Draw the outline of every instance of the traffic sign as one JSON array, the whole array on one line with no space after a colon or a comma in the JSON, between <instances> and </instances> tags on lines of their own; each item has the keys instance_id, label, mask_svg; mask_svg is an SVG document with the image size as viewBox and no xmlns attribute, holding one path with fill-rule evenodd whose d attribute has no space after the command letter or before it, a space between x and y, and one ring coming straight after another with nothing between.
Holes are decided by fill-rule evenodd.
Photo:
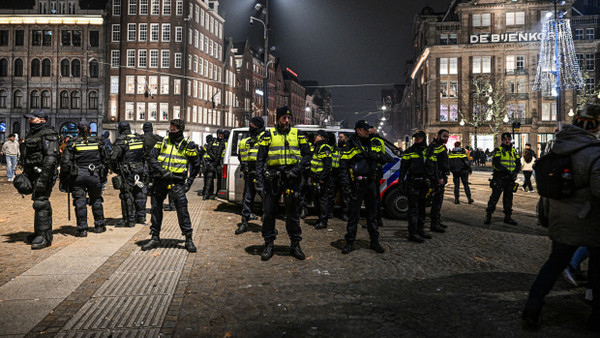
<instances>
[{"instance_id":1,"label":"traffic sign","mask_svg":"<svg viewBox=\"0 0 600 338\"><path fill-rule=\"evenodd\" d=\"M6 124L4 123L0 123L0 133L4 133L6 130Z\"/></svg>"}]
</instances>

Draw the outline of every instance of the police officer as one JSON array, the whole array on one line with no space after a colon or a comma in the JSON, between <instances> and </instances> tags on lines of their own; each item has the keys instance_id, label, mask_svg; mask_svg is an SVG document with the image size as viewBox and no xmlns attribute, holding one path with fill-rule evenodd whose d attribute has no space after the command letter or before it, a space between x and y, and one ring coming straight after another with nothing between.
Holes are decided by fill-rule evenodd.
<instances>
[{"instance_id":1,"label":"police officer","mask_svg":"<svg viewBox=\"0 0 600 338\"><path fill-rule=\"evenodd\" d=\"M264 261L268 260L273 256L274 242L276 235L275 224L278 202L282 193L284 194L284 201L286 213L286 229L291 241L290 251L292 256L300 260L305 259L305 255L302 251L299 244L302 232L299 222L299 206L302 170L310 160L310 149L305 137L297 128L291 127L292 114L288 107L284 106L277 109L276 114L276 123L275 127L264 133L259 145L256 165L257 169L257 191L263 191L263 219L262 234L266 244L260 258Z\"/></svg>"},{"instance_id":2,"label":"police officer","mask_svg":"<svg viewBox=\"0 0 600 338\"><path fill-rule=\"evenodd\" d=\"M220 138L219 137L220 142L219 146L221 150L219 157L218 164L216 168L216 192L217 196L220 191L221 191L224 180L223 177L223 163L230 133L228 130L221 130Z\"/></svg>"},{"instance_id":3,"label":"police officer","mask_svg":"<svg viewBox=\"0 0 600 338\"><path fill-rule=\"evenodd\" d=\"M339 167L340 158L348 138L345 133L339 133L337 145L334 149L332 155L332 171L330 183L329 198L329 217L332 218L335 205L337 192L339 191L341 203L341 211L340 220L347 222L348 220L348 197L341 183L341 178L342 173Z\"/></svg>"},{"instance_id":4,"label":"police officer","mask_svg":"<svg viewBox=\"0 0 600 338\"><path fill-rule=\"evenodd\" d=\"M205 164L206 168L205 171L207 176L205 180L206 184L206 190L203 197L203 200L211 199L215 199L214 182L215 178L219 179L220 173L219 169L221 165L222 156L224 149L223 131L220 128L217 132L217 139L213 138L212 142L210 144L206 149L205 160Z\"/></svg>"},{"instance_id":5,"label":"police officer","mask_svg":"<svg viewBox=\"0 0 600 338\"><path fill-rule=\"evenodd\" d=\"M156 179L154 184L151 198L152 212L150 233L152 238L142 248L143 252L160 246L160 234L163 216L162 204L170 189L175 199L175 204L180 228L186 239L185 244L186 250L191 253L196 252L196 248L193 242L191 221L187 206L188 202L186 196L200 170L200 159L198 155L197 146L191 141L183 136L185 122L180 119L170 120L169 133L161 142L156 144L150 155L150 163L152 170L160 179Z\"/></svg>"},{"instance_id":6,"label":"police officer","mask_svg":"<svg viewBox=\"0 0 600 338\"><path fill-rule=\"evenodd\" d=\"M330 187L332 160L332 151L331 147L328 143L328 135L326 131L322 130L318 130L315 137L314 150L312 157L310 171L311 169L311 180L313 188L313 200L317 211L318 221L315 225L315 229L322 229L327 228L328 220L329 198L328 188Z\"/></svg>"},{"instance_id":7,"label":"police officer","mask_svg":"<svg viewBox=\"0 0 600 338\"><path fill-rule=\"evenodd\" d=\"M94 233L101 233L106 231L103 207L102 186L106 181L108 160L106 151L102 140L95 137L90 137L90 130L88 122L80 122L78 125L79 135L68 143L63 152L60 171L61 181L61 190L72 193L73 201L77 223L77 232L80 237L86 237L88 228L87 219L87 208L88 200L85 195L89 196L89 203L92 208L92 212L94 219Z\"/></svg>"},{"instance_id":8,"label":"police officer","mask_svg":"<svg viewBox=\"0 0 600 338\"><path fill-rule=\"evenodd\" d=\"M425 239L433 238L425 232L424 228L427 196L430 192L431 187L430 174L427 169L427 146L425 141L426 135L424 131L419 131L413 135L414 143L404 153L401 162L399 177L398 179L401 184L401 189L406 192L408 200L408 240L419 243L423 243Z\"/></svg>"},{"instance_id":9,"label":"police officer","mask_svg":"<svg viewBox=\"0 0 600 338\"><path fill-rule=\"evenodd\" d=\"M456 141L454 147L450 152L448 156L449 158L449 166L453 176L455 204L459 204L460 183L462 182L469 204L472 204L474 201L471 197L470 187L468 181L469 174L473 172L466 152L464 148L461 148L461 142Z\"/></svg>"},{"instance_id":10,"label":"police officer","mask_svg":"<svg viewBox=\"0 0 600 338\"><path fill-rule=\"evenodd\" d=\"M373 145L374 150L380 152L382 156L386 159L386 163L390 163L393 161L391 156L385 152L385 143L378 133L376 128L372 127L370 130L370 135L371 141ZM381 195L379 189L380 180L383 178L383 165L378 163L377 162L377 167L375 180L377 188L377 213L376 220L378 224L378 227L383 227L382 214L382 210Z\"/></svg>"},{"instance_id":11,"label":"police officer","mask_svg":"<svg viewBox=\"0 0 600 338\"><path fill-rule=\"evenodd\" d=\"M239 234L246 232L248 228L248 223L252 216L252 208L256 193L255 183L256 177L256 162L259 146L259 142L264 132L264 120L259 117L254 117L250 120L249 131L249 136L242 139L238 146L238 154L245 183L244 188L242 202L242 218L241 223L234 233Z\"/></svg>"},{"instance_id":12,"label":"police officer","mask_svg":"<svg viewBox=\"0 0 600 338\"><path fill-rule=\"evenodd\" d=\"M208 134L205 138L205 144L201 147L199 151L199 155L201 159L202 167L202 173L204 176L204 182L202 191L199 191L198 194L199 196L203 196L203 200L207 200L210 195L208 192L208 188L211 184L213 177L214 173L212 172L212 168L210 164L210 156L208 150L212 147L213 135Z\"/></svg>"},{"instance_id":13,"label":"police officer","mask_svg":"<svg viewBox=\"0 0 600 338\"><path fill-rule=\"evenodd\" d=\"M144 157L143 140L139 135L132 133L128 122L123 121L118 124L119 135L116 140L109 158L112 169L120 176L122 185L119 187L123 219L116 224L117 227L133 227L136 223L145 224L146 218L146 197L144 191L143 177L146 174L144 168Z\"/></svg>"},{"instance_id":14,"label":"police officer","mask_svg":"<svg viewBox=\"0 0 600 338\"><path fill-rule=\"evenodd\" d=\"M495 149L492 156L493 174L490 185L492 189L492 193L490 197L486 211L486 217L484 221L485 224L491 224L491 218L501 194L503 194L504 223L511 225L517 225L517 222L511 218L512 212L513 188L519 172L521 168L521 164L520 157L517 151L513 148L511 134L507 132L501 135L502 142L501 146Z\"/></svg>"},{"instance_id":15,"label":"police officer","mask_svg":"<svg viewBox=\"0 0 600 338\"><path fill-rule=\"evenodd\" d=\"M433 188L432 197L432 204L430 212L431 224L431 231L441 233L445 232L446 225L441 223L441 211L445 189L448 180L447 176L449 173L449 165L447 149L445 145L447 143L449 136L449 130L442 129L438 131L437 136L432 143L428 146L427 153L427 164L430 168L428 169L433 172L433 176L431 180Z\"/></svg>"},{"instance_id":16,"label":"police officer","mask_svg":"<svg viewBox=\"0 0 600 338\"><path fill-rule=\"evenodd\" d=\"M37 111L23 116L29 120L29 133L25 138L25 153L22 155L24 159L23 164L24 174L29 180L33 189L32 196L34 212L34 228L35 236L32 242L31 249L39 249L47 247L51 245L53 237L52 232L52 210L49 198L58 173L57 171L59 154L59 136L48 124L48 115L43 111ZM14 183L16 187L19 181L16 179Z\"/></svg>"},{"instance_id":17,"label":"police officer","mask_svg":"<svg viewBox=\"0 0 600 338\"><path fill-rule=\"evenodd\" d=\"M153 177L149 163L149 159L151 151L154 147L156 143L160 142L164 139L161 136L153 133L153 126L151 122L144 122L142 129L144 133L141 136L143 140L144 158L144 165L146 172L144 179L145 186L144 188L146 197L150 194L149 189L153 183L152 180ZM174 200L170 193L168 199L169 203L165 203L164 208L165 211L175 211Z\"/></svg>"},{"instance_id":18,"label":"police officer","mask_svg":"<svg viewBox=\"0 0 600 338\"><path fill-rule=\"evenodd\" d=\"M377 149L378 145L371 142L369 135L369 130L371 127L366 120L358 120L355 125L355 134L350 136L348 142L340 160L340 170L344 173L341 178L346 191L348 191L350 196L349 213L349 219L347 225L347 233L345 236L346 244L342 251L342 254L349 254L353 249L353 244L356 238L357 225L359 220L361 205L364 199L366 208L367 218L367 227L370 237L370 248L378 253L382 253L386 252L379 242L379 236L378 227L376 219L377 197L378 189L375 181L377 168L377 164L384 164L386 160Z\"/></svg>"}]
</instances>

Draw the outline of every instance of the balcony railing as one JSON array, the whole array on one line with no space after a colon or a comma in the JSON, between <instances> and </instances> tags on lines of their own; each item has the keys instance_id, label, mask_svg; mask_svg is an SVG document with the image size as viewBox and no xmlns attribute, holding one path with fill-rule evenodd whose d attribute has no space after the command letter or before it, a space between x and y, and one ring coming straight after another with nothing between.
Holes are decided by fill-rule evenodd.
<instances>
[{"instance_id":1,"label":"balcony railing","mask_svg":"<svg viewBox=\"0 0 600 338\"><path fill-rule=\"evenodd\" d=\"M522 126L525 125L531 125L532 123L532 118L512 118L514 119L510 119L510 123L517 122L519 122Z\"/></svg>"},{"instance_id":2,"label":"balcony railing","mask_svg":"<svg viewBox=\"0 0 600 338\"><path fill-rule=\"evenodd\" d=\"M508 93L509 99L514 100L528 100L529 98L529 93Z\"/></svg>"},{"instance_id":3,"label":"balcony railing","mask_svg":"<svg viewBox=\"0 0 600 338\"><path fill-rule=\"evenodd\" d=\"M439 23L436 23L436 30L439 31L459 31L461 27L460 23L456 22L443 22Z\"/></svg>"},{"instance_id":4,"label":"balcony railing","mask_svg":"<svg viewBox=\"0 0 600 338\"><path fill-rule=\"evenodd\" d=\"M600 16L596 15L593 16L571 17L571 25L578 25L597 24L600 20Z\"/></svg>"},{"instance_id":5,"label":"balcony railing","mask_svg":"<svg viewBox=\"0 0 600 338\"><path fill-rule=\"evenodd\" d=\"M527 68L524 68L522 69L507 70L506 72L506 75L526 75L529 73Z\"/></svg>"}]
</instances>

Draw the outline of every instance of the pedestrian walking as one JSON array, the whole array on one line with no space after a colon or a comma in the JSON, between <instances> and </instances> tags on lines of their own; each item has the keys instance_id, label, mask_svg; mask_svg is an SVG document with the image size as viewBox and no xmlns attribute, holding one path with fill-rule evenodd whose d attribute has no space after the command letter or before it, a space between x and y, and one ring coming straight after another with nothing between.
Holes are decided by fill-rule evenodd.
<instances>
[{"instance_id":1,"label":"pedestrian walking","mask_svg":"<svg viewBox=\"0 0 600 338\"><path fill-rule=\"evenodd\" d=\"M242 201L242 216L241 223L234 233L239 234L248 231L248 223L252 216L252 209L256 193L256 163L259 146L259 142L264 133L264 120L259 117L254 117L250 120L249 129L249 135L241 140L238 146L238 157L240 161L241 170L244 178L244 187Z\"/></svg>"},{"instance_id":2,"label":"pedestrian walking","mask_svg":"<svg viewBox=\"0 0 600 338\"><path fill-rule=\"evenodd\" d=\"M278 203L281 196L283 194L286 215L286 229L291 242L290 249L291 255L297 259L304 260L305 256L301 249L300 244L302 231L299 223L301 179L302 171L310 161L310 148L303 133L291 126L292 114L288 106L277 108L276 115L276 123L275 127L264 133L259 145L257 157L257 191L262 192L263 200L263 218L262 233L265 243L260 260L267 261L273 256L274 244L276 237L275 223Z\"/></svg>"},{"instance_id":3,"label":"pedestrian walking","mask_svg":"<svg viewBox=\"0 0 600 338\"><path fill-rule=\"evenodd\" d=\"M475 201L471 197L471 193L468 180L469 175L473 172L465 149L461 148L461 142L456 141L453 148L448 155L449 159L449 167L453 177L455 204L459 204L460 186L461 182L462 182L469 205Z\"/></svg>"},{"instance_id":4,"label":"pedestrian walking","mask_svg":"<svg viewBox=\"0 0 600 338\"><path fill-rule=\"evenodd\" d=\"M517 221L512 218L513 190L517 176L521 168L521 163L520 158L517 152L513 147L511 142L512 140L510 132L501 134L502 145L494 150L492 157L493 175L490 184L492 191L486 210L486 217L484 221L485 224L491 224L492 215L495 210L499 197L503 194L504 223L511 225L517 225Z\"/></svg>"},{"instance_id":5,"label":"pedestrian walking","mask_svg":"<svg viewBox=\"0 0 600 338\"><path fill-rule=\"evenodd\" d=\"M32 242L31 249L40 249L50 246L53 240L52 229L52 208L49 199L58 174L59 148L59 135L48 125L48 114L42 110L23 115L29 121L29 132L25 138L25 148L23 165L24 169L21 181L18 176L14 181L14 185L21 194L32 193L34 216L34 228L35 236Z\"/></svg>"},{"instance_id":6,"label":"pedestrian walking","mask_svg":"<svg viewBox=\"0 0 600 338\"><path fill-rule=\"evenodd\" d=\"M380 245L377 219L377 203L378 185L375 181L377 174L377 165L386 163L386 159L379 150L380 143L371 142L369 135L370 126L366 120L360 120L355 123L355 134L351 135L340 160L340 169L343 173L342 177L344 189L348 192L350 197L349 206L349 219L347 223L347 232L345 236L346 243L341 254L348 254L354 249L353 245L355 241L361 206L364 200L367 217L367 228L370 238L370 248L378 253L384 253L385 249Z\"/></svg>"},{"instance_id":7,"label":"pedestrian walking","mask_svg":"<svg viewBox=\"0 0 600 338\"><path fill-rule=\"evenodd\" d=\"M146 197L144 193L144 189L143 178L145 174L143 140L138 134L132 133L128 122L123 121L118 124L119 135L116 140L109 158L112 170L118 174L118 179L113 181L113 187L120 190L119 196L121 200L122 218L116 225L118 227L133 227L136 223L145 224L146 220Z\"/></svg>"},{"instance_id":8,"label":"pedestrian walking","mask_svg":"<svg viewBox=\"0 0 600 338\"><path fill-rule=\"evenodd\" d=\"M523 325L527 328L536 329L540 327L545 296L549 294L558 278L568 265L579 246L587 246L590 255L588 279L593 293L592 306L592 313L588 321L588 329L596 332L600 331L600 290L600 228L597 223L600 218L600 210L597 206L600 198L600 142L598 138L600 123L600 105L590 104L575 115L571 125L565 125L556 136L550 152L556 155L569 158L571 178L571 186L575 187L567 198L558 199L548 198L547 203L543 203L544 214L548 216L548 234L552 242L551 252L532 285L522 313ZM538 191L542 189L538 185Z\"/></svg>"},{"instance_id":9,"label":"pedestrian walking","mask_svg":"<svg viewBox=\"0 0 600 338\"><path fill-rule=\"evenodd\" d=\"M413 135L414 142L404 153L402 157L398 181L400 182L400 189L406 193L408 200L408 240L418 243L423 243L425 239L432 239L431 235L425 232L424 228L426 213L426 202L431 190L431 175L428 171L426 166L427 154L427 146L425 141L426 135L424 131L419 131Z\"/></svg>"},{"instance_id":10,"label":"pedestrian walking","mask_svg":"<svg viewBox=\"0 0 600 338\"><path fill-rule=\"evenodd\" d=\"M324 130L318 130L315 136L314 145L314 150L310 164L311 178L313 190L313 200L318 216L318 220L314 228L321 229L327 228L328 224L329 202L329 197L328 188L330 186L332 159L332 151L331 147L328 143L328 133Z\"/></svg>"},{"instance_id":11,"label":"pedestrian walking","mask_svg":"<svg viewBox=\"0 0 600 338\"><path fill-rule=\"evenodd\" d=\"M185 128L185 121L178 119L170 120L169 133L161 142L156 143L150 154L150 165L157 178L154 182L151 198L152 212L150 232L151 240L142 246L143 252L157 247L161 244L160 235L163 217L162 205L170 190L175 199L175 204L179 226L185 239L185 247L188 252L193 253L197 251L192 238L193 233L186 194L190 189L196 177L200 171L200 160L196 145L183 135Z\"/></svg>"},{"instance_id":12,"label":"pedestrian walking","mask_svg":"<svg viewBox=\"0 0 600 338\"><path fill-rule=\"evenodd\" d=\"M523 156L520 160L521 162L521 166L524 176L524 180L522 190L528 192L533 193L534 191L532 184L531 179L533 172L534 158L534 154L532 150L526 148L524 151Z\"/></svg>"},{"instance_id":13,"label":"pedestrian walking","mask_svg":"<svg viewBox=\"0 0 600 338\"><path fill-rule=\"evenodd\" d=\"M8 137L8 141L4 142L1 149L1 154L5 155L6 163L8 181L12 183L16 171L17 163L21 155L19 143L15 139L15 134L10 134Z\"/></svg>"},{"instance_id":14,"label":"pedestrian walking","mask_svg":"<svg viewBox=\"0 0 600 338\"><path fill-rule=\"evenodd\" d=\"M66 145L61 159L60 174L60 190L72 194L77 226L76 230L79 237L86 237L88 233L87 212L87 203L91 205L94 222L94 233L101 233L106 231L106 227L103 209L102 186L106 181L107 175L108 157L101 139L91 136L88 122L80 122L78 126L79 134Z\"/></svg>"},{"instance_id":15,"label":"pedestrian walking","mask_svg":"<svg viewBox=\"0 0 600 338\"><path fill-rule=\"evenodd\" d=\"M434 232L444 233L447 226L441 222L441 212L445 188L448 181L449 167L449 163L447 149L445 145L449 138L449 130L441 129L432 143L428 146L427 151L426 164L433 176L431 179L432 187L432 204L430 212L431 224L430 230Z\"/></svg>"}]
</instances>

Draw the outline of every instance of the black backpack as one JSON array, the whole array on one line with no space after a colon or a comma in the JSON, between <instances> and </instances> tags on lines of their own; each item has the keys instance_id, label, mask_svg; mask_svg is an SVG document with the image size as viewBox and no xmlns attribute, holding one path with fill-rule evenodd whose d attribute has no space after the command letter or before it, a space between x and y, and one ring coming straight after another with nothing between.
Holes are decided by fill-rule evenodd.
<instances>
[{"instance_id":1,"label":"black backpack","mask_svg":"<svg viewBox=\"0 0 600 338\"><path fill-rule=\"evenodd\" d=\"M572 179L571 162L569 156L562 156L550 151L536 161L533 167L535 174L537 189L540 196L555 199L561 199L571 196L575 189L572 185Z\"/></svg>"}]
</instances>

